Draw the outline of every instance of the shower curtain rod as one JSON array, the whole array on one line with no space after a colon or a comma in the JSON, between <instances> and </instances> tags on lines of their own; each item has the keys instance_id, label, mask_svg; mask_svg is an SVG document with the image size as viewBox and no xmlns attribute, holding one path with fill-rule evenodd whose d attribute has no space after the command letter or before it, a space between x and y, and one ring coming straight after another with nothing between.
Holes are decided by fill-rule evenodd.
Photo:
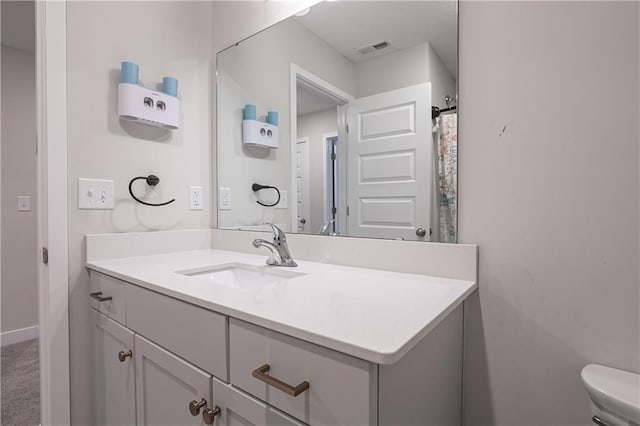
<instances>
[{"instance_id":1,"label":"shower curtain rod","mask_svg":"<svg viewBox=\"0 0 640 426\"><path fill-rule=\"evenodd\" d=\"M451 111L455 111L457 108L456 106L452 106L445 108L441 108L434 106L432 106L432 119L436 119L437 118L443 113Z\"/></svg>"}]
</instances>

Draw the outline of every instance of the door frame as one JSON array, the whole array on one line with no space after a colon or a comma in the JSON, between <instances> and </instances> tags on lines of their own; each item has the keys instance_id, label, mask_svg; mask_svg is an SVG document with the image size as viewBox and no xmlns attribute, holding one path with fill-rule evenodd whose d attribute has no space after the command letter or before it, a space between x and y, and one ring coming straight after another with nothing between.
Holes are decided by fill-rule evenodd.
<instances>
[{"instance_id":1,"label":"door frame","mask_svg":"<svg viewBox=\"0 0 640 426\"><path fill-rule=\"evenodd\" d=\"M36 77L38 160L38 196L38 290L41 416L41 425L70 424L69 303L68 243L67 131L67 77L66 54L66 1L36 1ZM44 263L42 248L48 248L48 264Z\"/></svg>"},{"instance_id":2,"label":"door frame","mask_svg":"<svg viewBox=\"0 0 640 426\"><path fill-rule=\"evenodd\" d=\"M338 107L338 128L339 138L345 139L346 135L346 117L340 121L340 115L346 115L346 105L355 98L354 97L331 84L323 79L292 62L290 65L290 101L289 105L290 117L290 135L289 139L290 149L290 172L291 176L290 183L291 191L289 191L290 217L291 230L297 230L297 194L294 190L296 181L294 170L295 170L293 158L295 158L296 152L297 128L297 82L300 81L312 88L329 96L335 99L344 105ZM340 125L342 121L345 125Z\"/></svg>"},{"instance_id":3,"label":"door frame","mask_svg":"<svg viewBox=\"0 0 640 426\"><path fill-rule=\"evenodd\" d=\"M311 208L310 183L310 160L309 156L310 142L310 138L306 136L296 139L296 156L297 154L297 144L306 144L307 155L305 159L303 159L305 166L307 176L306 183L307 196L308 199L307 202L309 210L309 214L306 219L307 221L307 228L309 232L305 233L311 233L311 218L310 214ZM296 187L291 191L296 193L296 208L295 210L297 214L297 181L296 182ZM295 232L298 232L298 226L297 215L296 216L296 225ZM295 172L295 167L293 169Z\"/></svg>"},{"instance_id":4,"label":"door frame","mask_svg":"<svg viewBox=\"0 0 640 426\"><path fill-rule=\"evenodd\" d=\"M328 155L327 155L330 142L334 139L339 139L338 131L334 132L324 133L321 136L323 147L323 167L322 171L323 193L323 223L325 223L329 220L328 215L328 187L327 183L329 178L328 173ZM334 180L334 185L339 187L340 181L338 178L339 173L336 173L336 176ZM339 217L341 212L337 211L336 229L339 229ZM339 206L339 199L338 204Z\"/></svg>"}]
</instances>

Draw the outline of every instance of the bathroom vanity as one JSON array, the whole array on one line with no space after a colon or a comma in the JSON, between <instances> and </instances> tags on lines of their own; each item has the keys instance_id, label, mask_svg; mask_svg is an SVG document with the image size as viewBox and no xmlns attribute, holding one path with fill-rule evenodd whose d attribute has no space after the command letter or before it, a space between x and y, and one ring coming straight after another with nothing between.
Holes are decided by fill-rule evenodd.
<instances>
[{"instance_id":1,"label":"bathroom vanity","mask_svg":"<svg viewBox=\"0 0 640 426\"><path fill-rule=\"evenodd\" d=\"M246 252L233 251L255 233L234 233L242 237L224 240L224 231L203 230L176 232L87 236L87 264L91 278L90 300L94 322L94 424L185 425L189 424L322 425L461 425L463 330L463 300L476 289L475 275L455 279L419 274L377 270L303 260L322 250L318 237L298 235L289 241L299 267L281 268L264 265L266 255L247 245ZM393 246L397 255L411 252L419 256L421 250L450 250L449 269L475 271L476 247L388 241L367 242ZM344 244L366 244L366 240L334 239L337 253L350 249ZM393 270L402 267L384 264L384 259L371 259Z\"/></svg>"}]
</instances>

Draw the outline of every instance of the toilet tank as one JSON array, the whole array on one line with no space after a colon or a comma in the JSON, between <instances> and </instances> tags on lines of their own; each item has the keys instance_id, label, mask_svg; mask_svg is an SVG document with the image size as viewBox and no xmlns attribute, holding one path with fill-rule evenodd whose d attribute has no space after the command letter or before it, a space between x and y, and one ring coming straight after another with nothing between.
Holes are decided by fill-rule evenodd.
<instances>
[{"instance_id":1,"label":"toilet tank","mask_svg":"<svg viewBox=\"0 0 640 426\"><path fill-rule=\"evenodd\" d=\"M640 426L640 374L634 373L594 364L590 364L583 368L581 375L584 386L590 398L591 414L591 423L601 426Z\"/></svg>"}]
</instances>

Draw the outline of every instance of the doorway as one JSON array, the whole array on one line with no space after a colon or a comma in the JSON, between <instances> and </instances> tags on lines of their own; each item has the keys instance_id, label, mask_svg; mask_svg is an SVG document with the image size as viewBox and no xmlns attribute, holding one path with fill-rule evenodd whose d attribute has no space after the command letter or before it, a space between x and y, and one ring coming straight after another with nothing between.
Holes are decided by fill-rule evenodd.
<instances>
[{"instance_id":1,"label":"doorway","mask_svg":"<svg viewBox=\"0 0 640 426\"><path fill-rule=\"evenodd\" d=\"M292 63L291 68L291 131L293 148L292 153L292 187L299 189L293 193L296 199L291 201L293 223L291 228L303 233L337 235L340 231L341 217L346 214L341 207L347 205L344 201L345 191L339 188L345 183L338 176L345 176L343 145L339 141L346 138L346 107L353 97Z\"/></svg>"},{"instance_id":2,"label":"doorway","mask_svg":"<svg viewBox=\"0 0 640 426\"><path fill-rule=\"evenodd\" d=\"M343 159L338 157L339 153L338 144L338 133L323 134L322 139L324 143L324 165L323 169L324 181L323 201L324 207L324 224L320 231L321 234L330 235L339 235L340 225L338 218L338 212L340 209L338 183L339 178L338 173L339 165Z\"/></svg>"},{"instance_id":3,"label":"doorway","mask_svg":"<svg viewBox=\"0 0 640 426\"><path fill-rule=\"evenodd\" d=\"M1 240L0 261L2 265L0 275L1 310L0 335L2 398L0 423L7 425L37 425L41 423L40 412L40 358L39 341L37 229L38 187L37 157L36 52L35 1L2 1L1 6L1 104L0 189L1 199L0 230Z\"/></svg>"},{"instance_id":4,"label":"doorway","mask_svg":"<svg viewBox=\"0 0 640 426\"><path fill-rule=\"evenodd\" d=\"M23 143L18 148L30 150L27 161L35 163L35 192L19 196L31 196L30 200L12 195L10 202L1 204L22 214L32 213L36 218L33 228L36 234L35 247L31 238L28 253L23 260L33 266L36 271L35 289L30 289L36 296L20 308L36 310L35 325L19 328L20 332L1 336L6 348L12 343L24 343L37 336L36 344L30 347L31 353L37 354L37 360L22 369L23 374L15 376L21 380L37 371L36 384L29 387L32 396L39 393L39 403L18 401L11 404L15 415L29 414L29 418L15 417L8 421L3 412L2 424L70 424L69 341L69 306L67 179L67 123L66 2L38 2L31 0L2 0L2 38L3 44L15 44L11 47L28 51L33 57L29 80L30 94L21 93L20 102L29 102L34 106L22 117L31 116L34 123L23 128L25 134L17 139ZM0 268L2 300L4 306L6 293L5 269L11 265L4 255L25 242L23 237L13 238L0 227ZM2 59L2 145L10 139L5 137L12 119L4 113L18 111L12 107L5 109L6 104L13 106L15 102L5 97L5 65L11 64ZM6 157L0 148L0 170L2 187L18 188L13 185L6 186L5 161L14 157ZM3 403L7 397L7 390L3 384ZM8 391L16 396L20 392ZM2 368L3 377L8 371ZM28 180L34 178L30 171Z\"/></svg>"}]
</instances>

